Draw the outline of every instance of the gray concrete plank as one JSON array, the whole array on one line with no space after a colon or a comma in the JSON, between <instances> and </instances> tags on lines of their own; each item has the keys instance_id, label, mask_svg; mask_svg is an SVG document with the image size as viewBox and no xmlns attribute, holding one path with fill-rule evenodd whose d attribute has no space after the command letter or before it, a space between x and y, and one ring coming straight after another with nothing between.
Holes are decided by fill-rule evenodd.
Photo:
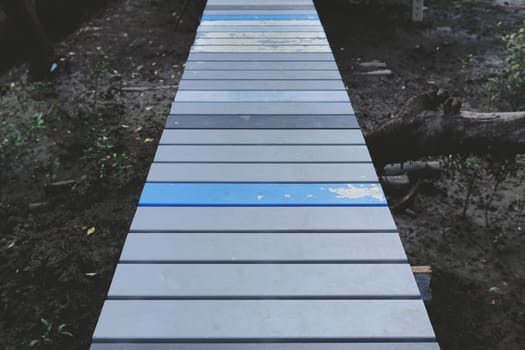
<instances>
[{"instance_id":1,"label":"gray concrete plank","mask_svg":"<svg viewBox=\"0 0 525 350\"><path fill-rule=\"evenodd\" d=\"M192 61L187 63L185 69L188 70L198 70L202 71L207 70L333 70L338 69L334 61L297 61L296 62L290 61L278 61L274 62L270 61L252 61L246 62L232 61L228 62L224 61Z\"/></svg>"},{"instance_id":2,"label":"gray concrete plank","mask_svg":"<svg viewBox=\"0 0 525 350\"><path fill-rule=\"evenodd\" d=\"M192 46L191 51L194 52L223 53L249 53L253 52L270 53L284 53L289 52L298 53L296 52L314 53L331 52L331 48L327 45L307 45L303 46L297 45L294 46L290 45L277 45L273 46L260 44L262 45L254 45L250 46L246 45L224 45Z\"/></svg>"},{"instance_id":3,"label":"gray concrete plank","mask_svg":"<svg viewBox=\"0 0 525 350\"><path fill-rule=\"evenodd\" d=\"M201 116L191 115L170 115L167 119L166 128L211 129L257 129L261 128L266 129L288 129L292 128L303 129L316 129L320 128L331 129L358 129L359 125L354 115L338 116L316 116L256 115L244 115L236 116L214 115Z\"/></svg>"},{"instance_id":4,"label":"gray concrete plank","mask_svg":"<svg viewBox=\"0 0 525 350\"><path fill-rule=\"evenodd\" d=\"M144 344L130 343L97 343L92 345L90 350L440 350L438 344L433 342L419 343L405 343L299 343L236 343L201 343L197 344L193 343L178 343L164 344L148 343Z\"/></svg>"},{"instance_id":5,"label":"gray concrete plank","mask_svg":"<svg viewBox=\"0 0 525 350\"><path fill-rule=\"evenodd\" d=\"M341 79L341 77L338 70L329 70L319 71L321 70L291 71L273 70L259 71L255 70L251 71L199 71L189 70L184 72L182 80L212 80L216 79L221 80L336 80Z\"/></svg>"},{"instance_id":6,"label":"gray concrete plank","mask_svg":"<svg viewBox=\"0 0 525 350\"><path fill-rule=\"evenodd\" d=\"M313 2L310 0L252 0L248 3L245 1L233 0L210 0L207 4L207 6L227 5L234 6L258 6L262 5L267 6L291 6L306 5L313 6Z\"/></svg>"},{"instance_id":7,"label":"gray concrete plank","mask_svg":"<svg viewBox=\"0 0 525 350\"><path fill-rule=\"evenodd\" d=\"M324 115L351 115L355 113L350 102L273 102L269 103L265 102L178 102L172 104L170 114L175 115L250 115L316 115L320 119Z\"/></svg>"},{"instance_id":8,"label":"gray concrete plank","mask_svg":"<svg viewBox=\"0 0 525 350\"><path fill-rule=\"evenodd\" d=\"M160 145L157 150L154 158L154 162L224 162L283 163L303 162L312 163L359 162L372 162L367 147L363 145L336 146L328 145L247 145L240 146L232 145Z\"/></svg>"},{"instance_id":9,"label":"gray concrete plank","mask_svg":"<svg viewBox=\"0 0 525 350\"><path fill-rule=\"evenodd\" d=\"M246 90L257 91L262 90L281 91L285 90L292 91L302 91L306 90L310 91L314 90L323 91L329 90L334 91L346 91L342 80L180 80L178 91L194 90L203 91L242 91Z\"/></svg>"},{"instance_id":10,"label":"gray concrete plank","mask_svg":"<svg viewBox=\"0 0 525 350\"><path fill-rule=\"evenodd\" d=\"M247 38L261 38L265 39L278 38L280 39L285 38L312 38L327 39L324 32L201 32L196 35L196 38L202 39L225 38L234 38L238 39Z\"/></svg>"},{"instance_id":11,"label":"gray concrete plank","mask_svg":"<svg viewBox=\"0 0 525 350\"><path fill-rule=\"evenodd\" d=\"M248 53L242 54L220 53L190 53L188 59L189 62L194 61L328 61L335 62L334 57L332 53Z\"/></svg>"},{"instance_id":12,"label":"gray concrete plank","mask_svg":"<svg viewBox=\"0 0 525 350\"><path fill-rule=\"evenodd\" d=\"M357 232L396 231L395 225L388 207L139 207L131 224L131 231L136 232Z\"/></svg>"},{"instance_id":13,"label":"gray concrete plank","mask_svg":"<svg viewBox=\"0 0 525 350\"><path fill-rule=\"evenodd\" d=\"M259 163L153 163L149 171L147 182L206 182L210 183L223 182L232 182L251 183L255 182L292 183L338 182L342 183L367 182L377 182L377 176L373 165L369 163L281 163L277 164Z\"/></svg>"},{"instance_id":14,"label":"gray concrete plank","mask_svg":"<svg viewBox=\"0 0 525 350\"><path fill-rule=\"evenodd\" d=\"M262 27L262 30L266 30L267 27L276 26L280 27L285 26L292 29L295 27L306 26L319 26L321 25L320 21L316 19L312 20L239 20L236 19L232 20L201 20L201 23L199 27L200 30L205 29L211 27L224 27L222 26L235 27L247 26L254 27Z\"/></svg>"},{"instance_id":15,"label":"gray concrete plank","mask_svg":"<svg viewBox=\"0 0 525 350\"><path fill-rule=\"evenodd\" d=\"M402 263L407 261L401 241L397 233L293 233L289 234L255 233L180 233L176 234L164 233L130 233L127 237L119 262L159 262L182 263L200 262L233 263L279 262L310 263L321 262L344 263L372 263L393 262Z\"/></svg>"},{"instance_id":16,"label":"gray concrete plank","mask_svg":"<svg viewBox=\"0 0 525 350\"><path fill-rule=\"evenodd\" d=\"M316 144L333 145L350 145L365 144L364 138L360 130L354 129L332 130L318 129L320 130L297 130L291 129L269 130L244 130L240 129L234 130L218 130L214 129L204 130L186 130L168 129L163 131L162 135L160 139L160 144L242 144L246 145L251 144L258 144L275 145L279 144L312 145Z\"/></svg>"},{"instance_id":17,"label":"gray concrete plank","mask_svg":"<svg viewBox=\"0 0 525 350\"><path fill-rule=\"evenodd\" d=\"M306 341L314 340L327 341L380 340L386 339L433 340L434 334L422 301L418 300L317 300L310 301L294 300L237 300L233 301L221 300L173 301L110 300L105 302L93 336L96 341L122 339L138 341L145 341L153 339L161 341L183 340L218 341Z\"/></svg>"},{"instance_id":18,"label":"gray concrete plank","mask_svg":"<svg viewBox=\"0 0 525 350\"><path fill-rule=\"evenodd\" d=\"M266 264L118 264L108 294L109 299L137 298L202 299L276 298L291 299L386 299L393 298L414 299L419 298L420 294L409 264L296 264L276 263Z\"/></svg>"},{"instance_id":19,"label":"gray concrete plank","mask_svg":"<svg viewBox=\"0 0 525 350\"><path fill-rule=\"evenodd\" d=\"M346 91L258 91L240 91L236 90L232 91L184 91L178 91L175 102L263 102L306 102L310 103L317 102L350 102Z\"/></svg>"},{"instance_id":20,"label":"gray concrete plank","mask_svg":"<svg viewBox=\"0 0 525 350\"><path fill-rule=\"evenodd\" d=\"M252 5L248 4L244 5L223 5L207 4L205 11L228 11L226 12L235 11L249 11L253 12L266 11L284 10L291 11L315 11L313 4L291 5L276 4L270 5Z\"/></svg>"},{"instance_id":21,"label":"gray concrete plank","mask_svg":"<svg viewBox=\"0 0 525 350\"><path fill-rule=\"evenodd\" d=\"M328 46L328 41L324 38L201 38L197 37L194 43L195 46L319 46L325 47Z\"/></svg>"}]
</instances>

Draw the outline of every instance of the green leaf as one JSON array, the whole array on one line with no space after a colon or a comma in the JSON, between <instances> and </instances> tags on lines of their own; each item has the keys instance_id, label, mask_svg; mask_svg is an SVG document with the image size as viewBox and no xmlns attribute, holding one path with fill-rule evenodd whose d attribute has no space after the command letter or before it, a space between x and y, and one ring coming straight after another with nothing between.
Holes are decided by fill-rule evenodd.
<instances>
[{"instance_id":1,"label":"green leaf","mask_svg":"<svg viewBox=\"0 0 525 350\"><path fill-rule=\"evenodd\" d=\"M49 321L45 320L47 319L41 318L40 320L43 325L47 327L50 325Z\"/></svg>"},{"instance_id":2,"label":"green leaf","mask_svg":"<svg viewBox=\"0 0 525 350\"><path fill-rule=\"evenodd\" d=\"M62 333L61 331L61 334L71 337L73 337L73 334L71 332L67 331L63 331Z\"/></svg>"},{"instance_id":3,"label":"green leaf","mask_svg":"<svg viewBox=\"0 0 525 350\"><path fill-rule=\"evenodd\" d=\"M29 344L30 347L34 347L36 345L41 341L37 339L33 339L35 340L32 340Z\"/></svg>"}]
</instances>

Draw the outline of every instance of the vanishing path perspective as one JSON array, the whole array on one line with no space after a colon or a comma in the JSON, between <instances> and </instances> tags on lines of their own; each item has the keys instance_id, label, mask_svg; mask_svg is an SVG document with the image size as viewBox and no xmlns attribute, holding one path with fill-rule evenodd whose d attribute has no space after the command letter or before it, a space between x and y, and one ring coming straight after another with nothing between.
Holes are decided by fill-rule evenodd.
<instances>
[{"instance_id":1,"label":"vanishing path perspective","mask_svg":"<svg viewBox=\"0 0 525 350\"><path fill-rule=\"evenodd\" d=\"M209 0L173 104L93 338L93 350L437 350L434 333L362 135L312 0Z\"/></svg>"}]
</instances>

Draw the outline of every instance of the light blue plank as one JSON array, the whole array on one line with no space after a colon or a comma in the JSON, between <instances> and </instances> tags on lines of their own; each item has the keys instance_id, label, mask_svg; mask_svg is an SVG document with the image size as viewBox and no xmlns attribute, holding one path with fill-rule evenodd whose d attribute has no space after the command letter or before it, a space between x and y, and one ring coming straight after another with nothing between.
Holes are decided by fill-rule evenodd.
<instances>
[{"instance_id":1,"label":"light blue plank","mask_svg":"<svg viewBox=\"0 0 525 350\"><path fill-rule=\"evenodd\" d=\"M196 32L273 32L324 32L322 25L313 25L291 26L247 26L237 26L224 25L220 26L200 26Z\"/></svg>"},{"instance_id":2,"label":"light blue plank","mask_svg":"<svg viewBox=\"0 0 525 350\"><path fill-rule=\"evenodd\" d=\"M269 184L225 183L146 183L139 202L139 206L386 206L387 202L381 188L378 184L344 184L336 183L314 184Z\"/></svg>"},{"instance_id":3,"label":"light blue plank","mask_svg":"<svg viewBox=\"0 0 525 350\"><path fill-rule=\"evenodd\" d=\"M250 20L319 20L318 16L314 14L209 14L202 16L202 21L220 21L243 20L243 21Z\"/></svg>"},{"instance_id":4,"label":"light blue plank","mask_svg":"<svg viewBox=\"0 0 525 350\"><path fill-rule=\"evenodd\" d=\"M264 26L262 27L271 26L287 26L292 28L296 26L315 26L320 25L320 20L214 20L212 21L202 21L200 27L221 26Z\"/></svg>"}]
</instances>

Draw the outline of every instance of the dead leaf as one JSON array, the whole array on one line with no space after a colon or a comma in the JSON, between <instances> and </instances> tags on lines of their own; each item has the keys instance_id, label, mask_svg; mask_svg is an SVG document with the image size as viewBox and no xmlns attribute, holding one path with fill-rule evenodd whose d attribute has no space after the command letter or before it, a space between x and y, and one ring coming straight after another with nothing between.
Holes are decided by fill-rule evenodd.
<instances>
[{"instance_id":1,"label":"dead leaf","mask_svg":"<svg viewBox=\"0 0 525 350\"><path fill-rule=\"evenodd\" d=\"M154 141L154 139L152 138L146 138L145 140L144 138L144 143L150 143Z\"/></svg>"},{"instance_id":2,"label":"dead leaf","mask_svg":"<svg viewBox=\"0 0 525 350\"><path fill-rule=\"evenodd\" d=\"M135 130L135 132L139 132L143 130L143 129L142 125L141 127L137 127Z\"/></svg>"},{"instance_id":3,"label":"dead leaf","mask_svg":"<svg viewBox=\"0 0 525 350\"><path fill-rule=\"evenodd\" d=\"M93 277L97 275L97 273L95 272L91 272L89 273L85 273L85 275L89 277Z\"/></svg>"},{"instance_id":4,"label":"dead leaf","mask_svg":"<svg viewBox=\"0 0 525 350\"><path fill-rule=\"evenodd\" d=\"M88 236L89 236L95 233L96 229L95 227L90 227L86 232Z\"/></svg>"}]
</instances>

